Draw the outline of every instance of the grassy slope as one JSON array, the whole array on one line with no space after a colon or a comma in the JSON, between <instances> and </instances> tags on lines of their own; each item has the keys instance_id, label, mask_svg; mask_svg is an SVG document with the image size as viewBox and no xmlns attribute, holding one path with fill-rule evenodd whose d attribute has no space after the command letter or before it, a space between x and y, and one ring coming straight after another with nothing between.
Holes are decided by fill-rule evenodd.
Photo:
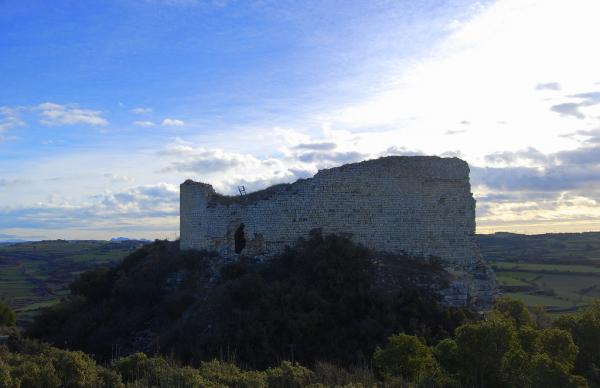
<instances>
[{"instance_id":1,"label":"grassy slope","mask_svg":"<svg viewBox=\"0 0 600 388\"><path fill-rule=\"evenodd\" d=\"M9 245L0 245L0 298L8 300L12 307L16 309L21 324L25 324L30 321L33 315L41 309L57 302L60 298L68 293L68 286L77 274L97 266L114 263L123 258L139 246L141 242L131 241L116 243L104 241L71 241L57 240L53 241L32 242Z\"/></svg>"}]
</instances>

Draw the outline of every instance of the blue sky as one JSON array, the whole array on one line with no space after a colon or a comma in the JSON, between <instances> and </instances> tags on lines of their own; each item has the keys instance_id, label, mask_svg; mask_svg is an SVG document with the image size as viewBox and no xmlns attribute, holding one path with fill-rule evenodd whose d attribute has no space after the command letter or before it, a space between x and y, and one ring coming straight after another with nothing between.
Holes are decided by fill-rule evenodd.
<instances>
[{"instance_id":1,"label":"blue sky","mask_svg":"<svg viewBox=\"0 0 600 388\"><path fill-rule=\"evenodd\" d=\"M478 227L481 232L504 230L525 232L600 230L600 92L600 54L593 48L600 29L594 17L600 9L597 1L519 0L491 1L283 1L129 0L80 1L0 0L0 238L107 238L118 235L175 238L178 227L178 184L187 178L206 181L228 194L240 183L252 190L313 175L318 169L385 155L429 154L461 157L471 163L473 190L478 200Z\"/></svg>"}]
</instances>

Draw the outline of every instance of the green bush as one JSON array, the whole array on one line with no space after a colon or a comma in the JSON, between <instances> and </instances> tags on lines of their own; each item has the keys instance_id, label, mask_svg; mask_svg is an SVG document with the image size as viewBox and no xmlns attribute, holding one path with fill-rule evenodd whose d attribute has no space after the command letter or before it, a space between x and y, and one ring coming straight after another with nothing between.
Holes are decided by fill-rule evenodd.
<instances>
[{"instance_id":1,"label":"green bush","mask_svg":"<svg viewBox=\"0 0 600 388\"><path fill-rule=\"evenodd\" d=\"M0 388L20 388L20 380L16 379L11 374L11 368L4 362L0 358Z\"/></svg>"},{"instance_id":2,"label":"green bush","mask_svg":"<svg viewBox=\"0 0 600 388\"><path fill-rule=\"evenodd\" d=\"M571 335L568 331L557 329L546 329L541 331L538 340L539 346L538 348L540 353L545 353L554 361L564 365L566 371L570 371L573 369L578 352L578 348L575 344Z\"/></svg>"},{"instance_id":3,"label":"green bush","mask_svg":"<svg viewBox=\"0 0 600 388\"><path fill-rule=\"evenodd\" d=\"M311 370L302 366L297 363L293 363L288 361L284 361L278 367L266 369L266 372L268 387L273 388L300 388L309 384L314 376Z\"/></svg>"},{"instance_id":4,"label":"green bush","mask_svg":"<svg viewBox=\"0 0 600 388\"><path fill-rule=\"evenodd\" d=\"M45 355L51 359L55 370L63 386L75 388L82 388L91 386L98 383L98 372L96 363L87 355L80 351L65 351L54 349Z\"/></svg>"},{"instance_id":5,"label":"green bush","mask_svg":"<svg viewBox=\"0 0 600 388\"><path fill-rule=\"evenodd\" d=\"M21 381L22 387L37 388L42 388L57 387L61 386L61 381L53 365L50 360L43 356L39 356L31 359L27 359L19 363L19 364L14 370L14 377Z\"/></svg>"},{"instance_id":6,"label":"green bush","mask_svg":"<svg viewBox=\"0 0 600 388\"><path fill-rule=\"evenodd\" d=\"M424 344L419 338L402 333L391 336L388 340L387 344L382 348L376 350L374 354L374 362L377 369L384 378L400 377L409 381L420 381L425 377L425 373L432 370L435 364L431 349Z\"/></svg>"},{"instance_id":7,"label":"green bush","mask_svg":"<svg viewBox=\"0 0 600 388\"><path fill-rule=\"evenodd\" d=\"M234 364L217 360L216 359L208 362L202 362L200 366L200 374L209 381L218 385L223 386L246 388L260 388L267 387L266 378L264 373L253 371L244 371L242 370Z\"/></svg>"},{"instance_id":8,"label":"green bush","mask_svg":"<svg viewBox=\"0 0 600 388\"><path fill-rule=\"evenodd\" d=\"M493 309L503 316L513 321L517 329L521 328L523 326L534 326L534 321L533 316L522 301L503 296L498 298Z\"/></svg>"},{"instance_id":9,"label":"green bush","mask_svg":"<svg viewBox=\"0 0 600 388\"><path fill-rule=\"evenodd\" d=\"M16 322L16 315L15 313L5 301L1 300L0 301L0 326L15 326Z\"/></svg>"},{"instance_id":10,"label":"green bush","mask_svg":"<svg viewBox=\"0 0 600 388\"><path fill-rule=\"evenodd\" d=\"M439 342L434 349L434 355L442 370L437 381L439 386L498 387L546 388L562 386L567 387L583 387L587 384L582 377L573 374L573 368L578 358L578 348L568 331L554 328L539 330L530 317L522 304L506 298L501 298L496 308L481 321L460 326L456 331L454 338L445 339ZM562 324L573 329L577 326L577 321L572 318L564 318Z\"/></svg>"},{"instance_id":11,"label":"green bush","mask_svg":"<svg viewBox=\"0 0 600 388\"><path fill-rule=\"evenodd\" d=\"M532 356L531 367L531 380L533 388L587 388L588 384L578 376L571 375L569 370L562 363L552 360L548 354L543 353Z\"/></svg>"},{"instance_id":12,"label":"green bush","mask_svg":"<svg viewBox=\"0 0 600 388\"><path fill-rule=\"evenodd\" d=\"M553 323L555 327L568 331L571 335L579 351L576 358L574 372L583 375L595 386L600 386L600 301L596 301L590 306L575 314L567 314L560 317Z\"/></svg>"},{"instance_id":13,"label":"green bush","mask_svg":"<svg viewBox=\"0 0 600 388\"><path fill-rule=\"evenodd\" d=\"M98 369L98 388L125 388L120 374L113 370L108 369L100 367Z\"/></svg>"}]
</instances>

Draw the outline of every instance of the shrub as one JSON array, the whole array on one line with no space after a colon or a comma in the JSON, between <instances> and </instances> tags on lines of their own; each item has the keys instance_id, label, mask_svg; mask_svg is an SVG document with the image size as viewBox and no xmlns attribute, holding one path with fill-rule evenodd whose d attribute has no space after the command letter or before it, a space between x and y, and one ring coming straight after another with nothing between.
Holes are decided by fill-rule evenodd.
<instances>
[{"instance_id":1,"label":"shrub","mask_svg":"<svg viewBox=\"0 0 600 388\"><path fill-rule=\"evenodd\" d=\"M202 362L200 366L200 374L207 380L220 386L227 386L239 388L266 388L267 386L265 374L257 371L244 371L235 365L234 364L217 360L213 360L208 362Z\"/></svg>"},{"instance_id":2,"label":"shrub","mask_svg":"<svg viewBox=\"0 0 600 388\"><path fill-rule=\"evenodd\" d=\"M16 322L16 315L15 313L5 301L1 300L0 301L0 326L15 326Z\"/></svg>"},{"instance_id":3,"label":"shrub","mask_svg":"<svg viewBox=\"0 0 600 388\"><path fill-rule=\"evenodd\" d=\"M309 384L313 378L313 372L297 363L293 363L289 361L284 361L277 367L266 370L267 381L270 388L300 388Z\"/></svg>"},{"instance_id":4,"label":"shrub","mask_svg":"<svg viewBox=\"0 0 600 388\"><path fill-rule=\"evenodd\" d=\"M538 340L540 353L545 353L554 361L564 365L565 369L569 371L573 369L579 348L574 343L572 337L568 331L557 329L547 329L540 332Z\"/></svg>"},{"instance_id":5,"label":"shrub","mask_svg":"<svg viewBox=\"0 0 600 388\"><path fill-rule=\"evenodd\" d=\"M62 383L65 387L82 388L95 385L98 381L98 375L97 366L94 360L84 353L80 351L66 351L54 349L50 352L45 354L52 362L57 375Z\"/></svg>"},{"instance_id":6,"label":"shrub","mask_svg":"<svg viewBox=\"0 0 600 388\"><path fill-rule=\"evenodd\" d=\"M463 325L456 330L455 340L457 344L461 362L461 379L464 384L469 386L504 387L501 376L501 368L504 357L510 352L519 348L516 331L511 321L497 317L493 317L482 322Z\"/></svg>"},{"instance_id":7,"label":"shrub","mask_svg":"<svg viewBox=\"0 0 600 388\"><path fill-rule=\"evenodd\" d=\"M525 305L522 301L503 296L498 298L494 306L494 310L499 313L506 318L511 319L514 323L517 329L526 325L531 327L534 323L533 317Z\"/></svg>"},{"instance_id":8,"label":"shrub","mask_svg":"<svg viewBox=\"0 0 600 388\"><path fill-rule=\"evenodd\" d=\"M425 377L425 373L434 368L434 361L431 350L417 337L401 333L390 337L387 344L382 349L377 349L374 355L374 362L377 369L382 376L388 379L394 377L400 377L407 380L416 382L421 380Z\"/></svg>"},{"instance_id":9,"label":"shrub","mask_svg":"<svg viewBox=\"0 0 600 388\"><path fill-rule=\"evenodd\" d=\"M20 388L20 382L18 379L14 379L11 375L11 369L9 365L8 365L0 359L0 388Z\"/></svg>"},{"instance_id":10,"label":"shrub","mask_svg":"<svg viewBox=\"0 0 600 388\"><path fill-rule=\"evenodd\" d=\"M531 378L533 388L583 388L588 386L586 382L581 380L578 376L573 376L565 366L559 362L553 360L546 354L538 354L532 357Z\"/></svg>"},{"instance_id":11,"label":"shrub","mask_svg":"<svg viewBox=\"0 0 600 388\"><path fill-rule=\"evenodd\" d=\"M116 371L100 367L98 369L98 388L125 388L125 384L124 386L121 375L116 372Z\"/></svg>"}]
</instances>

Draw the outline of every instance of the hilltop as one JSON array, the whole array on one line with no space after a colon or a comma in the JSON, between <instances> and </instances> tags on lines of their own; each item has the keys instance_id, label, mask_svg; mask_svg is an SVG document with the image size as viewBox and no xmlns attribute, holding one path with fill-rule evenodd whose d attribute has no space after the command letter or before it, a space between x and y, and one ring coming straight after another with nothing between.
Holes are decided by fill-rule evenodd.
<instances>
[{"instance_id":1,"label":"hilltop","mask_svg":"<svg viewBox=\"0 0 600 388\"><path fill-rule=\"evenodd\" d=\"M343 236L313 234L308 240L302 240L282 254L267 260L248 258L231 261L205 251L180 251L177 242L157 242L141 247L116 266L99 268L82 274L71 286L71 296L37 317L29 331L30 335L60 346L83 350L104 359L139 351L166 354L189 363L231 354L244 364L261 367L286 359L309 361L317 359L348 363L358 363L368 360L373 351L395 332L409 332L430 340L442 338L464 321L466 312L442 306L437 301L436 290L446 286L450 276L437 264L417 257L377 255Z\"/></svg>"}]
</instances>

